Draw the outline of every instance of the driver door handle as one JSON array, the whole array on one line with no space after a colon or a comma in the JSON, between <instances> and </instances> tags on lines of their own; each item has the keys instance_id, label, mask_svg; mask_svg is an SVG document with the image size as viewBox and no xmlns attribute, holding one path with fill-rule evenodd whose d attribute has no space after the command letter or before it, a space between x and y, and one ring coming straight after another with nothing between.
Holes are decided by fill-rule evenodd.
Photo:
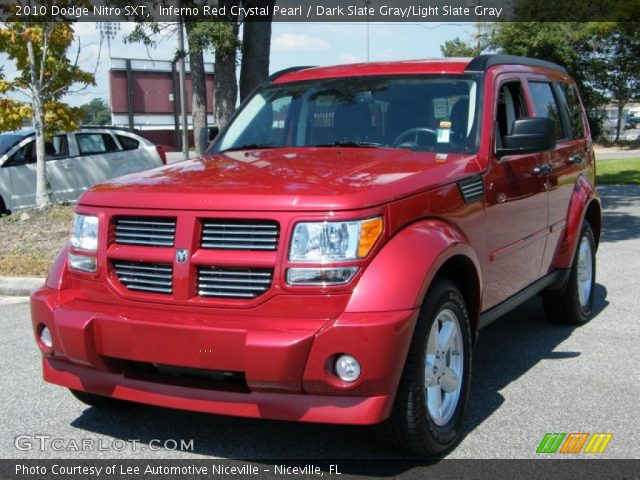
<instances>
[{"instance_id":1,"label":"driver door handle","mask_svg":"<svg viewBox=\"0 0 640 480\"><path fill-rule=\"evenodd\" d=\"M582 163L583 159L581 155L577 154L570 157L566 160L566 163L571 164L577 164Z\"/></svg>"},{"instance_id":2,"label":"driver door handle","mask_svg":"<svg viewBox=\"0 0 640 480\"><path fill-rule=\"evenodd\" d=\"M551 163L547 163L539 166L537 166L533 169L533 173L537 175L549 174L552 170L552 166Z\"/></svg>"}]
</instances>

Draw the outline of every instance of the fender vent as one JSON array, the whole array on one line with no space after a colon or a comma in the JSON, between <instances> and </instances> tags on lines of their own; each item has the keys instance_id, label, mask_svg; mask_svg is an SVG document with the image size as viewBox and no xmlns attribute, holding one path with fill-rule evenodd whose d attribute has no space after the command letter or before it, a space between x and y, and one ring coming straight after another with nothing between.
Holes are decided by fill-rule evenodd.
<instances>
[{"instance_id":1,"label":"fender vent","mask_svg":"<svg viewBox=\"0 0 640 480\"><path fill-rule=\"evenodd\" d=\"M465 203L471 203L484 198L484 193L483 180L481 176L474 176L462 180L458 182L458 186L460 190L462 196Z\"/></svg>"}]
</instances>

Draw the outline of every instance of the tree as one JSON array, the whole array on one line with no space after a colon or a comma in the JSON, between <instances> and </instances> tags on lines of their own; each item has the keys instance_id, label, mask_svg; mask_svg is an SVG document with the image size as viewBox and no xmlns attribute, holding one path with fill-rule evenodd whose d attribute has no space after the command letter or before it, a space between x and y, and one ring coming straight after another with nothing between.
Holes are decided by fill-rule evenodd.
<instances>
[{"instance_id":1,"label":"tree","mask_svg":"<svg viewBox=\"0 0 640 480\"><path fill-rule=\"evenodd\" d=\"M600 129L600 119L597 111L607 99L615 101L619 112L616 137L618 142L621 124L622 110L628 102L640 96L640 63L638 59L640 52L640 24L627 21L617 22L590 23L580 22L518 22L514 23L502 22L491 24L488 30L488 45L501 53L527 56L544 59L563 65L577 82L589 119L592 132L595 137ZM538 8L527 3L522 3L523 8ZM624 19L622 11L617 11L616 18Z\"/></svg>"},{"instance_id":2,"label":"tree","mask_svg":"<svg viewBox=\"0 0 640 480\"><path fill-rule=\"evenodd\" d=\"M251 92L268 78L269 74L271 31L271 17L268 21L254 22L245 20L243 24L242 53L240 80L240 98L242 102ZM260 1L258 0L244 0L244 6L248 7L259 6L268 6L271 14L275 0Z\"/></svg>"},{"instance_id":3,"label":"tree","mask_svg":"<svg viewBox=\"0 0 640 480\"><path fill-rule=\"evenodd\" d=\"M186 22L185 26L187 34L188 47L190 63L192 95L192 121L193 127L194 143L196 154L203 154L200 150L199 132L207 126L207 109L206 82L203 49L206 43L199 37L199 31L202 27L201 24L196 24L192 22Z\"/></svg>"},{"instance_id":4,"label":"tree","mask_svg":"<svg viewBox=\"0 0 640 480\"><path fill-rule=\"evenodd\" d=\"M480 55L482 51L481 45L477 44L474 46L462 40L458 36L453 40L447 40L440 48L444 57L474 57Z\"/></svg>"},{"instance_id":5,"label":"tree","mask_svg":"<svg viewBox=\"0 0 640 480\"><path fill-rule=\"evenodd\" d=\"M593 56L590 67L595 85L615 102L618 113L615 141L619 142L624 107L631 101L640 98L640 60L640 24L626 23L596 23L589 26L593 32Z\"/></svg>"},{"instance_id":6,"label":"tree","mask_svg":"<svg viewBox=\"0 0 640 480\"><path fill-rule=\"evenodd\" d=\"M597 131L599 123L595 114L603 99L602 94L594 83L591 71L591 64L594 44L590 41L592 34L589 28L589 24L581 22L535 22L499 22L490 24L487 28L485 37L488 47L500 53L532 57L554 62L565 67L578 85L585 108L588 114L592 131ZM526 6L526 2L520 4Z\"/></svg>"},{"instance_id":7,"label":"tree","mask_svg":"<svg viewBox=\"0 0 640 480\"><path fill-rule=\"evenodd\" d=\"M203 52L210 49L216 51L215 72L216 86L214 90L214 116L218 125L224 124L234 111L237 97L236 57L239 46L237 19L229 21L221 20L219 21L196 22L184 21L186 27L192 87L192 110L194 143L197 153L199 153L199 131L207 125L207 104L204 61ZM148 22L140 20L133 31L124 41L133 42L140 42L148 46L154 46L158 36L174 35L180 23L168 23ZM176 51L176 58L187 55L187 52ZM186 2L182 2L182 6L190 4Z\"/></svg>"},{"instance_id":8,"label":"tree","mask_svg":"<svg viewBox=\"0 0 640 480\"><path fill-rule=\"evenodd\" d=\"M101 98L94 98L89 102L79 107L83 113L82 123L86 125L107 125L111 123L111 110L105 100Z\"/></svg>"},{"instance_id":9,"label":"tree","mask_svg":"<svg viewBox=\"0 0 640 480\"><path fill-rule=\"evenodd\" d=\"M230 118L235 110L238 96L238 85L236 73L237 55L240 44L238 37L239 27L237 16L228 16L226 21L216 22L212 31L212 45L215 50L215 63L214 67L215 75L214 106L214 117L218 126L222 127ZM220 0L219 5L225 7L227 11L240 4L240 0Z\"/></svg>"},{"instance_id":10,"label":"tree","mask_svg":"<svg viewBox=\"0 0 640 480\"><path fill-rule=\"evenodd\" d=\"M71 60L67 56L74 39L73 24L53 21L39 23L13 22L4 22L0 30L0 52L6 54L9 59L15 62L17 76L11 80L1 79L0 84L0 95L19 93L28 99L28 105L15 99L7 98L3 100L9 111L1 113L3 118L6 114L10 119L0 122L3 128L13 128L17 117L21 120L27 115L31 115L35 131L36 141L36 204L39 209L51 204L47 189L45 155L45 138L59 130L75 130L82 113L80 109L70 107L60 99L70 92L74 85L86 86L95 84L94 75L83 70L78 64L79 55L81 47L79 41L75 59ZM62 6L60 1L57 5Z\"/></svg>"}]
</instances>

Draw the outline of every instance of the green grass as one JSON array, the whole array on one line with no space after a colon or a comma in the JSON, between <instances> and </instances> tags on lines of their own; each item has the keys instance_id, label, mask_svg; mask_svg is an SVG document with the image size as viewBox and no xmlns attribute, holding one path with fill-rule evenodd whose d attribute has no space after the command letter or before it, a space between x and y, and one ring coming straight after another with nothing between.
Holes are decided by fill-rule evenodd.
<instances>
[{"instance_id":1,"label":"green grass","mask_svg":"<svg viewBox=\"0 0 640 480\"><path fill-rule=\"evenodd\" d=\"M596 167L597 177L597 183L602 184L631 185L640 185L640 158L632 158L628 159L604 160L598 162Z\"/></svg>"}]
</instances>

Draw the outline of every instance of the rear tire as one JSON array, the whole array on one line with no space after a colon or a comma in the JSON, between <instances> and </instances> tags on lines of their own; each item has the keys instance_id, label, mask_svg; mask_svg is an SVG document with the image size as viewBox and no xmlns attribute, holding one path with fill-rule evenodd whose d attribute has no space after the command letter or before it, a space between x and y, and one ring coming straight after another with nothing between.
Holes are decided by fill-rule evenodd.
<instances>
[{"instance_id":1,"label":"rear tire","mask_svg":"<svg viewBox=\"0 0 640 480\"><path fill-rule=\"evenodd\" d=\"M440 456L450 448L460 439L470 383L472 341L470 323L467 308L462 296L456 286L447 279L436 279L429 291L422 306L410 347L393 408L390 417L378 427L380 435L395 448L409 454L421 456Z\"/></svg>"},{"instance_id":2,"label":"rear tire","mask_svg":"<svg viewBox=\"0 0 640 480\"><path fill-rule=\"evenodd\" d=\"M596 270L595 241L592 229L589 223L585 222L582 228L567 284L562 292L543 292L542 298L544 307L547 315L550 320L557 323L572 324L584 324L589 320L592 311L594 296Z\"/></svg>"},{"instance_id":3,"label":"rear tire","mask_svg":"<svg viewBox=\"0 0 640 480\"><path fill-rule=\"evenodd\" d=\"M112 410L123 410L131 408L132 404L126 401L103 396L81 391L70 389L70 391L74 397L87 405L101 409Z\"/></svg>"}]
</instances>

